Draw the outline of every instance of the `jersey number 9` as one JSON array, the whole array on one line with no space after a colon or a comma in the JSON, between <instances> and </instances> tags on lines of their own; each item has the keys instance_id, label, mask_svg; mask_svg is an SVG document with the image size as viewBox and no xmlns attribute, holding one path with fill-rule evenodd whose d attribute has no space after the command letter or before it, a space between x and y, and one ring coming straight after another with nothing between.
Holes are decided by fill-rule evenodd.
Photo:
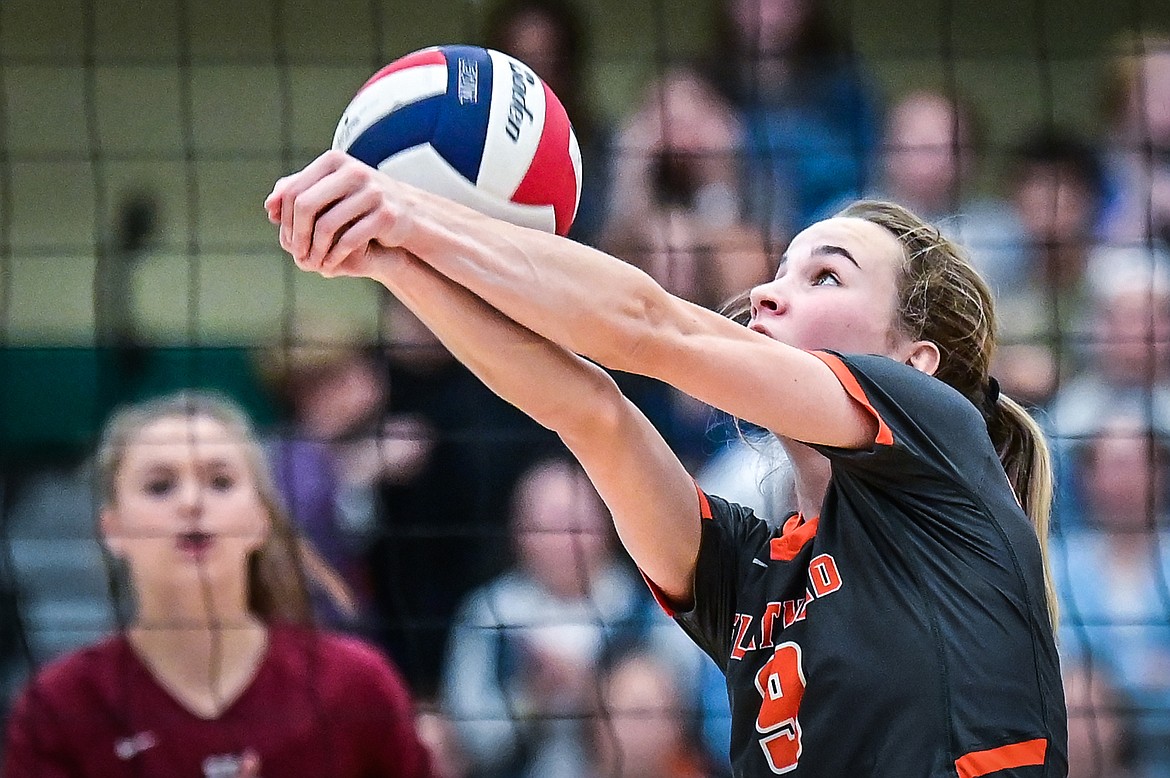
<instances>
[{"instance_id":1,"label":"jersey number 9","mask_svg":"<svg viewBox=\"0 0 1170 778\"><path fill-rule=\"evenodd\" d=\"M759 741L772 771L777 774L784 774L796 768L801 752L801 731L797 716L806 684L803 673L801 647L792 641L778 645L773 655L755 676L755 686L763 697L756 724L757 731L765 736Z\"/></svg>"}]
</instances>

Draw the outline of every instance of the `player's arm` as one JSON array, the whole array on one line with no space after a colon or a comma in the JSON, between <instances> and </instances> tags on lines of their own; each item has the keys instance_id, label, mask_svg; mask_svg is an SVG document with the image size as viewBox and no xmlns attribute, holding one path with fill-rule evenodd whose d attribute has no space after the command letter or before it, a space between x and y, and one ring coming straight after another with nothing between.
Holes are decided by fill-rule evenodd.
<instances>
[{"instance_id":1,"label":"player's arm","mask_svg":"<svg viewBox=\"0 0 1170 778\"><path fill-rule=\"evenodd\" d=\"M270 210L281 204L281 242L303 268L329 273L373 241L385 246L402 246L447 277L531 331L610 368L656 377L703 401L777 433L809 442L856 448L872 440L872 418L852 402L830 369L816 357L751 331L711 311L671 295L645 273L614 257L559 237L492 219L445 199L394 181L339 152L327 152L299 173L279 181L268 201Z\"/></svg>"},{"instance_id":2,"label":"player's arm","mask_svg":"<svg viewBox=\"0 0 1170 778\"><path fill-rule=\"evenodd\" d=\"M692 479L649 420L622 394L611 377L601 368L523 327L407 252L370 245L371 236L360 242L363 249L329 268L325 274L366 276L380 282L433 331L443 344L493 391L560 436L584 468L611 512L622 543L645 574L679 605L689 602L700 537L698 496ZM281 224L281 199L268 199L269 220Z\"/></svg>"}]
</instances>

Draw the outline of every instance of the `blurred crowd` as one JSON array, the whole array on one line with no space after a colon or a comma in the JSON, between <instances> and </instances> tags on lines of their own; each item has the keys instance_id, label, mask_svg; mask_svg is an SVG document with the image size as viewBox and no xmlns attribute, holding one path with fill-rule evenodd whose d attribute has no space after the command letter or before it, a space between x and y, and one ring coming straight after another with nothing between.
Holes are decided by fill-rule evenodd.
<instances>
[{"instance_id":1,"label":"blurred crowd","mask_svg":"<svg viewBox=\"0 0 1170 778\"><path fill-rule=\"evenodd\" d=\"M1170 32L1128 35L1108 67L1094 132L1056 125L1045 116L992 155L977 106L964 95L910 82L884 93L823 0L721 0L710 55L665 63L621 117L602 116L591 93L589 5L569 0L500 0L489 13L481 42L527 61L565 103L581 145L585 178L572 238L604 249L647 271L674 293L716 310L772 274L790 237L859 196L890 199L910 207L963 244L997 296L1001 345L993 372L1005 393L1027 404L1050 433L1058 474L1056 523L1049 547L1061 603L1061 647L1070 711L1070 775L1140 778L1170 774ZM719 673L660 611L615 539L603 505L552 436L486 390L400 305L386 298L377 343L319 322L300 322L287 347L259 354L251 367L276 419L266 439L275 479L296 526L347 582L355 607L339 609L324 592L316 600L319 621L373 642L401 669L419 702L419 729L448 775L469 777L718 776L726 774L727 703ZM102 551L94 531L93 465L87 461L27 474L3 495L8 548L6 695L11 696L35 667L116 627ZM785 466L776 452L709 408L651 380L618 375L619 382L666 435L704 488L778 519L786 512Z\"/></svg>"}]
</instances>

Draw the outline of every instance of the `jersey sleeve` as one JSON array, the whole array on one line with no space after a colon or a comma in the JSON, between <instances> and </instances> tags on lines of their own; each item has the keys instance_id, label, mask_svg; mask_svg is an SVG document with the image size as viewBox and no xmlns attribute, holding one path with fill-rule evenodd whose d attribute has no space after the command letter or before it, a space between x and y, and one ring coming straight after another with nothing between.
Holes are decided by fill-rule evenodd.
<instances>
[{"instance_id":1,"label":"jersey sleeve","mask_svg":"<svg viewBox=\"0 0 1170 778\"><path fill-rule=\"evenodd\" d=\"M674 618L697 645L725 670L733 637L732 633L744 579L752 572L753 559L767 559L771 531L767 523L747 508L701 492L703 508L700 547L695 572L693 605L689 611L673 613Z\"/></svg>"},{"instance_id":2,"label":"jersey sleeve","mask_svg":"<svg viewBox=\"0 0 1170 778\"><path fill-rule=\"evenodd\" d=\"M949 385L912 367L878 355L843 355L832 352L813 352L830 367L851 397L871 412L879 424L874 442L868 447L854 450L823 446L813 446L831 460L836 470L870 483L908 492L921 491L924 496L936 493L939 482L961 483L974 493L992 485L1002 491L1007 479L988 435L984 418L974 405Z\"/></svg>"}]
</instances>

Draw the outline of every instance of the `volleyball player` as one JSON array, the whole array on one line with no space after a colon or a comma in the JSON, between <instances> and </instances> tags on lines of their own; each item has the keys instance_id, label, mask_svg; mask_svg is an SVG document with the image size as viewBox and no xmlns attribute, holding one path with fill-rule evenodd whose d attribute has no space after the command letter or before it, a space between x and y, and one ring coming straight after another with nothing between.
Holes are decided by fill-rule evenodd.
<instances>
[{"instance_id":1,"label":"volleyball player","mask_svg":"<svg viewBox=\"0 0 1170 778\"><path fill-rule=\"evenodd\" d=\"M297 564L302 555L281 508L259 445L239 409L213 396L191 393L154 400L122 410L108 423L99 454L102 493L101 530L107 549L125 564L137 614L125 632L47 665L22 692L9 721L5 775L56 778L155 776L233 778L288 776L430 778L430 756L415 732L411 702L401 677L375 650L351 638L316 631L309 626L309 600ZM310 570L324 583L335 583L335 577L310 553Z\"/></svg>"},{"instance_id":2,"label":"volleyball player","mask_svg":"<svg viewBox=\"0 0 1170 778\"><path fill-rule=\"evenodd\" d=\"M285 248L304 271L372 277L402 299L494 390L558 433L580 460L613 514L621 539L662 602L726 673L733 718L731 756L735 775L1048 778L1066 775L1066 717L1053 632L1054 610L1044 554L1051 481L1044 437L1022 408L1000 393L987 368L995 346L995 322L989 290L953 244L906 210L888 203L860 202L794 237L773 280L752 289L746 301L747 327L669 295L647 275L607 255L556 237L499 222L397 182L339 153L327 152L299 172L278 181L265 206ZM797 500L792 515L774 531L747 509L701 493L650 423L592 361L609 368L652 376L774 433L793 464Z\"/></svg>"}]
</instances>

